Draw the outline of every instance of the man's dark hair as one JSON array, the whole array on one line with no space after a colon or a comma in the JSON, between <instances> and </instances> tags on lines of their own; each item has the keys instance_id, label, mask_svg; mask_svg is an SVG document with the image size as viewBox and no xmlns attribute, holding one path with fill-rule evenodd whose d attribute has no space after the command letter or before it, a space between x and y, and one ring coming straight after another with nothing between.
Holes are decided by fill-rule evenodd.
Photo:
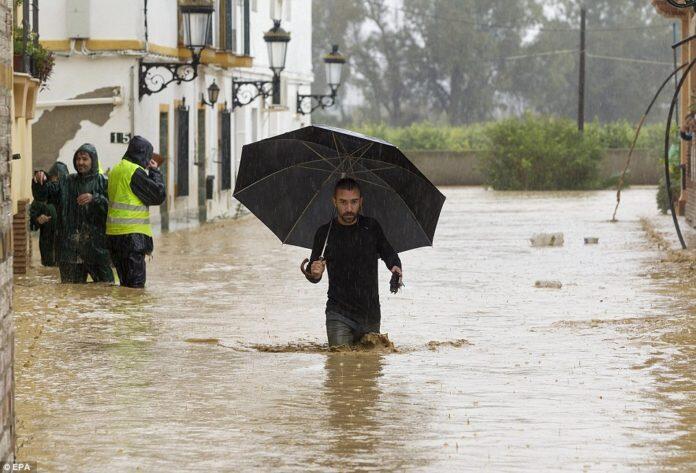
<instances>
[{"instance_id":1,"label":"man's dark hair","mask_svg":"<svg viewBox=\"0 0 696 473\"><path fill-rule=\"evenodd\" d=\"M346 190L351 191L349 190L357 189L360 195L362 195L360 187L358 183L353 179L349 177L345 177L338 180L335 186L334 191L334 197L338 190Z\"/></svg>"}]
</instances>

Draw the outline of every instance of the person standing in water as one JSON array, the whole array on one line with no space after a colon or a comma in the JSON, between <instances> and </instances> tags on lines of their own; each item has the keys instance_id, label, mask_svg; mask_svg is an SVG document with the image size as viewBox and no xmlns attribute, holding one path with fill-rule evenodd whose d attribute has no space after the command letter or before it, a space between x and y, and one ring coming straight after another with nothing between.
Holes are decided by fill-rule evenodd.
<instances>
[{"instance_id":1,"label":"person standing in water","mask_svg":"<svg viewBox=\"0 0 696 473\"><path fill-rule=\"evenodd\" d=\"M39 247L41 259L42 266L56 266L59 254L59 241L57 234L58 210L55 205L38 199L34 199L29 209L31 230L39 230ZM69 174L67 166L60 161L56 161L47 173L48 177L51 182L58 182L60 178Z\"/></svg>"},{"instance_id":2,"label":"person standing in water","mask_svg":"<svg viewBox=\"0 0 696 473\"><path fill-rule=\"evenodd\" d=\"M47 174L40 170L35 173L32 185L32 191L35 199L44 200L56 206L58 217L57 227L59 243L58 264L62 283L85 283L89 274L94 282L114 282L107 248L105 228L108 207L107 190L108 183L107 178L99 173L99 163L96 148L88 142L77 149L73 157L73 164L77 172L63 177L56 181L48 181Z\"/></svg>"},{"instance_id":3,"label":"person standing in water","mask_svg":"<svg viewBox=\"0 0 696 473\"><path fill-rule=\"evenodd\" d=\"M326 327L329 346L355 345L365 333L380 332L381 316L378 289L378 258L382 259L390 271L402 277L402 265L399 257L386 238L378 221L360 214L363 203L360 187L354 179L346 177L339 180L335 185L333 199L337 217L317 230L315 235L308 269L304 274L309 281L316 284L322 279L324 271L328 271L329 283L326 310Z\"/></svg>"},{"instance_id":4,"label":"person standing in water","mask_svg":"<svg viewBox=\"0 0 696 473\"><path fill-rule=\"evenodd\" d=\"M108 217L106 228L112 260L117 270L121 286L135 288L144 288L146 280L146 270L145 255L152 253L154 247L150 223L148 206L161 205L166 198L165 187L157 163L153 158L153 147L148 140L140 136L135 136L130 142L126 152L121 161L112 169L110 176Z\"/></svg>"}]
</instances>

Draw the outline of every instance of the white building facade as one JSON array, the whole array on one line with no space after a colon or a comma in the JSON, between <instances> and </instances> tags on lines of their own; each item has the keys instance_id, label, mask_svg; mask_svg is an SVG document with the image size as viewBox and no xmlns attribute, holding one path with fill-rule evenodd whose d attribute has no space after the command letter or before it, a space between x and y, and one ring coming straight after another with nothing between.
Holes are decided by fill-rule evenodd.
<instances>
[{"instance_id":1,"label":"white building facade","mask_svg":"<svg viewBox=\"0 0 696 473\"><path fill-rule=\"evenodd\" d=\"M140 95L141 62L184 62L190 60L190 51L183 46L180 8L181 4L200 4L201 0L52 0L40 2L40 42L56 54L56 64L47 88L39 93L33 136L35 169L47 168L57 159L66 163L72 171L72 154L82 143L89 142L97 147L101 168L106 172L122 159L129 138L134 135L144 136L164 158L164 171L167 187L167 203L158 209L151 209L151 221L165 229L171 226L235 215L239 205L232 196L242 145L309 124L310 116L296 113L296 93L309 93L312 80L311 35L311 0L202 0L214 6L212 45L203 51L197 77L190 82L172 83L158 93ZM263 34L273 27L273 19L281 20L282 28L291 33L285 68L281 75L281 106L273 106L270 99L257 98L247 105L233 109L232 80L272 80ZM201 102L213 80L220 87L219 99L213 107ZM168 78L168 71L157 69L164 79Z\"/></svg>"}]
</instances>

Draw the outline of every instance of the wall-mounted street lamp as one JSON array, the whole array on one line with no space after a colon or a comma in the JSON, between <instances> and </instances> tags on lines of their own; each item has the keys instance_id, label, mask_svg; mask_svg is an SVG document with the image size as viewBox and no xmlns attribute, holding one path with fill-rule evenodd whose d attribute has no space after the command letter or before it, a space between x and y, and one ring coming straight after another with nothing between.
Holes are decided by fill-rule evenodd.
<instances>
[{"instance_id":1,"label":"wall-mounted street lamp","mask_svg":"<svg viewBox=\"0 0 696 473\"><path fill-rule=\"evenodd\" d=\"M290 34L280 27L281 20L274 20L274 26L264 34L264 41L267 43L269 63L271 69L273 73L273 77L272 81L239 81L233 79L232 86L232 109L238 108L248 104L260 96L265 99L271 96L273 105L280 105L280 74L285 67L287 48L290 38Z\"/></svg>"},{"instance_id":2,"label":"wall-mounted street lamp","mask_svg":"<svg viewBox=\"0 0 696 473\"><path fill-rule=\"evenodd\" d=\"M679 2L680 1L674 0L667 0L668 3L673 6L677 8L684 8L693 7L696 11L696 0L683 0Z\"/></svg>"},{"instance_id":3,"label":"wall-mounted street lamp","mask_svg":"<svg viewBox=\"0 0 696 473\"><path fill-rule=\"evenodd\" d=\"M184 44L191 52L192 60L186 63L148 62L140 61L139 76L139 96L140 100L145 95L150 95L160 92L173 82L180 83L193 81L198 75L198 68L202 51L210 44L212 21L212 17L214 10L213 6L181 5L180 10L183 21Z\"/></svg>"},{"instance_id":4,"label":"wall-mounted street lamp","mask_svg":"<svg viewBox=\"0 0 696 473\"><path fill-rule=\"evenodd\" d=\"M207 89L208 95L208 100L206 100L203 92L201 95L201 103L207 105L214 107L218 99L219 95L220 89L215 82L215 79L212 83Z\"/></svg>"},{"instance_id":5,"label":"wall-mounted street lamp","mask_svg":"<svg viewBox=\"0 0 696 473\"><path fill-rule=\"evenodd\" d=\"M318 108L325 109L334 105L336 101L337 92L341 82L342 69L347 59L338 51L338 45L332 45L332 51L323 57L325 65L325 70L326 80L331 92L329 95L325 95L309 94L310 95L297 94L296 107L297 113L302 115L309 114Z\"/></svg>"}]
</instances>

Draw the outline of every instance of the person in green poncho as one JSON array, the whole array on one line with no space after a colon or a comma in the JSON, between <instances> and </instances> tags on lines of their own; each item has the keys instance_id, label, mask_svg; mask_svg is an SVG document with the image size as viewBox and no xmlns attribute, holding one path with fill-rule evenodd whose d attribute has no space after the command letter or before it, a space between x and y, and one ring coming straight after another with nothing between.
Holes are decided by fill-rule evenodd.
<instances>
[{"instance_id":1,"label":"person in green poncho","mask_svg":"<svg viewBox=\"0 0 696 473\"><path fill-rule=\"evenodd\" d=\"M43 200L56 206L57 212L58 263L62 283L85 283L89 274L94 282L113 282L114 280L107 244L105 228L108 208L107 188L108 184L107 177L99 173L99 164L97 152L92 144L83 144L73 155L73 164L77 172L63 177L54 182L48 181L45 171L37 171L32 182L32 189L35 199Z\"/></svg>"},{"instance_id":2,"label":"person in green poncho","mask_svg":"<svg viewBox=\"0 0 696 473\"><path fill-rule=\"evenodd\" d=\"M58 258L58 241L56 233L57 219L58 221L56 206L41 200L35 199L32 203L29 210L30 216L30 226L31 230L40 232L39 241L39 248L41 256L41 264L44 266L56 266L56 262ZM57 182L60 178L69 174L68 168L64 163L57 161L49 170L47 174L50 181Z\"/></svg>"}]
</instances>

